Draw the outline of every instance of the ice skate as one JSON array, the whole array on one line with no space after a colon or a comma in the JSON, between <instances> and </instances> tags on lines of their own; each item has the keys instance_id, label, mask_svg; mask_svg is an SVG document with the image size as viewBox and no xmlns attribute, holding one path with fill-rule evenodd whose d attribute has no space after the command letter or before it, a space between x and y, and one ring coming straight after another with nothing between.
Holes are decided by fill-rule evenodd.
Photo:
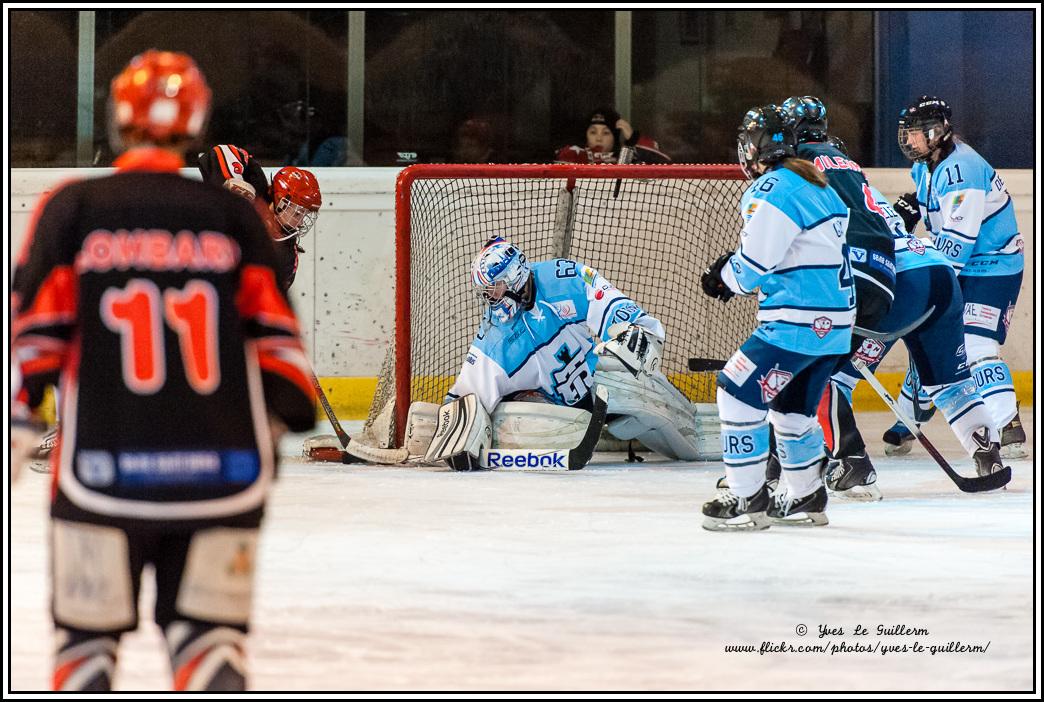
<instances>
[{"instance_id":1,"label":"ice skate","mask_svg":"<svg viewBox=\"0 0 1044 702\"><path fill-rule=\"evenodd\" d=\"M1001 458L1025 458L1029 455L1025 446L1026 436L1018 412L1018 405L1016 414L1008 424L1004 426L1001 432L1000 451Z\"/></svg>"},{"instance_id":2,"label":"ice skate","mask_svg":"<svg viewBox=\"0 0 1044 702\"><path fill-rule=\"evenodd\" d=\"M882 494L876 485L877 475L871 461L865 452L860 455L845 457L838 461L832 461L827 470L825 481L828 488L839 498L856 501L878 501L882 499Z\"/></svg>"},{"instance_id":3,"label":"ice skate","mask_svg":"<svg viewBox=\"0 0 1044 702\"><path fill-rule=\"evenodd\" d=\"M775 525L796 526L821 526L829 523L825 510L828 499L826 487L821 485L817 490L806 496L794 499L786 487L777 492L773 497L771 504L768 508L766 514L771 524Z\"/></svg>"},{"instance_id":4,"label":"ice skate","mask_svg":"<svg viewBox=\"0 0 1044 702\"><path fill-rule=\"evenodd\" d=\"M719 488L718 493L714 499L703 504L702 510L705 517L703 528L712 531L750 531L767 529L770 525L766 517L766 510L770 502L768 486L763 484L753 496L746 498L740 497L727 488ZM722 478L718 480L719 486L726 480Z\"/></svg>"},{"instance_id":5,"label":"ice skate","mask_svg":"<svg viewBox=\"0 0 1044 702\"><path fill-rule=\"evenodd\" d=\"M972 455L976 465L976 471L979 476L986 476L1004 469L1000 453L1000 443L989 441L989 436L987 428L983 428L972 434L972 438L978 447Z\"/></svg>"},{"instance_id":6,"label":"ice skate","mask_svg":"<svg viewBox=\"0 0 1044 702\"><path fill-rule=\"evenodd\" d=\"M888 456L901 456L910 453L915 437L910 431L901 421L897 421L894 425L885 432L882 438L885 444L885 454Z\"/></svg>"}]
</instances>

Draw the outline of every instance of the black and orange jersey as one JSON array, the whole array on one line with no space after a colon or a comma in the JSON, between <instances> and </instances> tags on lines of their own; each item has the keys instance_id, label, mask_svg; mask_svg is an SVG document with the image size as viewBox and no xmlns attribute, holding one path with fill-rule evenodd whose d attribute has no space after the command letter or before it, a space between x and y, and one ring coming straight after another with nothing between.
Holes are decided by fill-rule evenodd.
<instances>
[{"instance_id":1,"label":"black and orange jersey","mask_svg":"<svg viewBox=\"0 0 1044 702\"><path fill-rule=\"evenodd\" d=\"M219 144L200 154L198 159L200 172L204 182L220 186L230 179L243 179L254 188L257 208L265 223L273 240L286 236L275 220L270 208L272 197L271 187L261 166L246 150L231 144ZM299 261L297 239L292 238L281 241L273 241L277 262L276 271L278 280L284 291L289 289L295 279Z\"/></svg>"},{"instance_id":2,"label":"black and orange jersey","mask_svg":"<svg viewBox=\"0 0 1044 702\"><path fill-rule=\"evenodd\" d=\"M273 202L268 180L261 166L246 150L231 144L219 144L200 154L198 159L201 176L205 182L220 186L230 179L241 179L253 186L256 195L268 203Z\"/></svg>"},{"instance_id":3,"label":"black and orange jersey","mask_svg":"<svg viewBox=\"0 0 1044 702\"><path fill-rule=\"evenodd\" d=\"M275 254L263 224L251 204L228 192L179 176L180 158L159 149L138 149L118 158L116 174L65 185L41 202L14 274L12 348L22 386L15 400L33 408L41 402L46 384L60 382L61 438L51 460L55 481L55 511L63 504L94 514L135 519L194 520L224 517L260 509L275 471L275 455L269 429L270 413L296 432L314 427L315 409L310 367L299 336L298 322L275 276Z\"/></svg>"}]
</instances>

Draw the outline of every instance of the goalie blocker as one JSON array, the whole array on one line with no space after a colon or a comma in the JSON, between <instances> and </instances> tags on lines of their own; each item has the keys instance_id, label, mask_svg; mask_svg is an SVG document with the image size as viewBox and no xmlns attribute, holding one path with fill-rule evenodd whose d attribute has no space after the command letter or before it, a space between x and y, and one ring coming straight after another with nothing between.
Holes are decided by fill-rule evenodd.
<instances>
[{"instance_id":1,"label":"goalie blocker","mask_svg":"<svg viewBox=\"0 0 1044 702\"><path fill-rule=\"evenodd\" d=\"M605 388L595 388L593 412L574 408L538 403L516 402L501 402L490 418L475 395L468 395L436 408L428 403L413 403L408 421L408 448L411 454L424 444L434 408L434 433L424 453L426 462L446 461L454 470L580 470L590 461L606 418L607 394ZM539 444L540 449L525 448Z\"/></svg>"}]
</instances>

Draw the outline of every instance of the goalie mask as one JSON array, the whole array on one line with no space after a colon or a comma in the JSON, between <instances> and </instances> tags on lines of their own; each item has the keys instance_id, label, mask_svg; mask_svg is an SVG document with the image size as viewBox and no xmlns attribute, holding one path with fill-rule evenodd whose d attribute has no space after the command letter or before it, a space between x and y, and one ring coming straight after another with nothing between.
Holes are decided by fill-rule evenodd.
<instances>
[{"instance_id":1,"label":"goalie mask","mask_svg":"<svg viewBox=\"0 0 1044 702\"><path fill-rule=\"evenodd\" d=\"M775 105L768 105L749 110L744 116L739 128L737 143L738 160L747 178L752 180L757 178L761 172L755 164L770 166L796 154L796 142L793 131L787 123L786 117L781 108Z\"/></svg>"},{"instance_id":2,"label":"goalie mask","mask_svg":"<svg viewBox=\"0 0 1044 702\"><path fill-rule=\"evenodd\" d=\"M824 142L828 140L827 108L819 98L812 96L799 97L795 96L786 99L781 106L786 116L788 124L793 131L798 143L819 142Z\"/></svg>"},{"instance_id":3,"label":"goalie mask","mask_svg":"<svg viewBox=\"0 0 1044 702\"><path fill-rule=\"evenodd\" d=\"M496 238L489 241L479 253L472 266L471 277L487 308L491 321L502 324L507 322L515 316L520 308L529 310L533 304L533 289L531 268L523 252L512 244L500 238Z\"/></svg>"},{"instance_id":4,"label":"goalie mask","mask_svg":"<svg viewBox=\"0 0 1044 702\"><path fill-rule=\"evenodd\" d=\"M294 167L286 167L281 169L274 175L272 183L273 213L285 236L274 239L281 241L297 236L303 236L314 226L321 203L321 194L317 178L309 171Z\"/></svg>"},{"instance_id":5,"label":"goalie mask","mask_svg":"<svg viewBox=\"0 0 1044 702\"><path fill-rule=\"evenodd\" d=\"M949 121L952 114L951 109L945 101L935 96L921 96L915 103L901 110L898 122L898 143L905 157L914 162L925 161L936 151L952 141L952 131Z\"/></svg>"}]
</instances>

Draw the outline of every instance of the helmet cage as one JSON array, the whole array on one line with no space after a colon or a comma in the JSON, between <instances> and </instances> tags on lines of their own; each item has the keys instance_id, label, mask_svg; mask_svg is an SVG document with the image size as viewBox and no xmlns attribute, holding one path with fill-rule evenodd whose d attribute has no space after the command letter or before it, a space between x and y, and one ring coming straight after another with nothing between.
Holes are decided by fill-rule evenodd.
<instances>
[{"instance_id":1,"label":"helmet cage","mask_svg":"<svg viewBox=\"0 0 1044 702\"><path fill-rule=\"evenodd\" d=\"M897 136L898 144L904 156L909 160L918 162L927 160L942 144L945 139L949 134L949 123L944 120L934 119L904 120L900 119ZM924 140L923 147L910 143L910 137L915 134L921 134Z\"/></svg>"},{"instance_id":2,"label":"helmet cage","mask_svg":"<svg viewBox=\"0 0 1044 702\"><path fill-rule=\"evenodd\" d=\"M291 238L304 236L314 225L317 219L318 212L293 202L290 197L284 197L273 206L273 213L285 236L273 239L277 241L283 241Z\"/></svg>"}]
</instances>

